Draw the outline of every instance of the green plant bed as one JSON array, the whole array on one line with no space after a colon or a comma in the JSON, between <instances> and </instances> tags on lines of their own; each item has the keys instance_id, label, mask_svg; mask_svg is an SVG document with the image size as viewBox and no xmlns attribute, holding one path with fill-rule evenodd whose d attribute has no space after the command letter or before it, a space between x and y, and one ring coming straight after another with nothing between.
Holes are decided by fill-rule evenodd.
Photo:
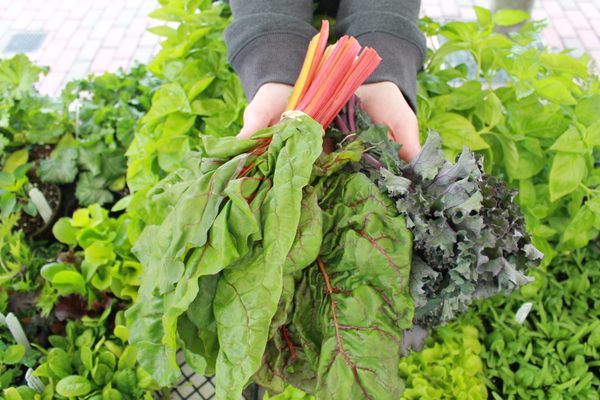
<instances>
[{"instance_id":1,"label":"green plant bed","mask_svg":"<svg viewBox=\"0 0 600 400\"><path fill-rule=\"evenodd\" d=\"M600 399L600 377L598 373L600 364L600 253L594 244L588 250L575 252L572 256L558 258L544 271L537 272L538 284L526 287L518 293L506 299L498 298L481 306L478 311L483 326L481 339L485 346L481 356L486 366L485 375L493 399ZM518 309L528 302L532 305L531 311L523 323L517 322Z\"/></svg>"},{"instance_id":2,"label":"green plant bed","mask_svg":"<svg viewBox=\"0 0 600 400\"><path fill-rule=\"evenodd\" d=\"M70 83L59 99L41 96L32 88L42 70L20 56L0 62L0 203L0 311L17 313L36 348L23 352L4 331L0 336L0 351L6 362L0 366L1 399L39 398L21 384L28 368L36 369L47 390L41 398L118 398L148 398L159 387L139 365L121 314L136 297L142 267L131 249L145 227L164 221L180 188L175 178L190 153L204 150L206 137L231 136L240 129L245 102L238 78L227 64L222 33L232 17L227 6L204 0L189 2L163 1L152 17L179 25L152 28L153 32L165 37L161 51L147 69L160 78L154 78L145 67ZM428 35L445 37L441 47L430 50L425 69L418 78L419 120L423 141L431 130L440 133L447 158L454 159L465 143L485 157L485 170L521 192L515 200L522 208L535 243L547 256L544 265L534 273L536 281L509 297L500 296L482 303L462 318L433 332L422 352L403 357L398 368L406 386L403 399L537 399L548 398L597 399L599 390L599 255L593 243L600 229L600 174L597 167L600 142L600 83L590 71L587 57L576 59L565 53L554 54L536 45L543 23L527 22L518 33L508 37L494 33L495 26L522 22L525 15L509 11L494 14L477 7L478 22L453 22L442 25L426 18L421 26ZM187 327L171 321L170 351L192 343L187 336L178 341L177 332L195 332L189 319ZM46 225L30 191L37 186L46 198L54 221ZM289 387L283 394L265 398L307 400L310 396ZM54 227L36 238L19 221L35 221L34 227ZM514 318L524 303L531 303L531 312L519 323ZM60 187L60 208L43 185ZM196 357L198 370L211 370ZM463 64L457 51L471 60Z\"/></svg>"}]
</instances>

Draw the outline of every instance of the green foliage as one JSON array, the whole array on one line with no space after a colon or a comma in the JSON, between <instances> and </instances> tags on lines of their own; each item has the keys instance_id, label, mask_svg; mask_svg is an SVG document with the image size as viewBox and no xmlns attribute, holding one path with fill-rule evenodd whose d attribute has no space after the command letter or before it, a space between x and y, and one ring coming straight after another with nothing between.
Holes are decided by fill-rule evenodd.
<instances>
[{"instance_id":1,"label":"green foliage","mask_svg":"<svg viewBox=\"0 0 600 400\"><path fill-rule=\"evenodd\" d=\"M172 25L152 28L152 32L165 37L161 50L149 66L150 71L167 82L154 93L151 108L143 118L128 153L127 184L132 191L136 192L148 189L169 173L182 166L182 161L190 151L198 150L200 145L199 134L225 136L237 133L241 126L242 111L245 104L244 95L238 78L227 63L223 31L230 21L230 11L226 4L207 1L170 1L161 1L162 7L151 13L151 17L167 22ZM176 29L171 26L177 24Z\"/></svg>"},{"instance_id":2,"label":"green foliage","mask_svg":"<svg viewBox=\"0 0 600 400\"><path fill-rule=\"evenodd\" d=\"M152 399L152 393L159 389L155 381L136 363L136 351L132 346L127 344L128 332L121 315L117 314L114 333L109 333L104 326L88 327L78 323L70 322L66 325L66 332L64 336L52 336L48 339L52 345L45 353L40 364L35 370L35 374L45 386L41 399L85 399L89 398L130 399Z\"/></svg>"},{"instance_id":3,"label":"green foliage","mask_svg":"<svg viewBox=\"0 0 600 400\"><path fill-rule=\"evenodd\" d=\"M5 389L18 384L24 370L28 368L35 367L41 354L39 351L33 348L27 348L22 344L17 344L14 339L5 326L0 326L0 390Z\"/></svg>"},{"instance_id":4,"label":"green foliage","mask_svg":"<svg viewBox=\"0 0 600 400\"><path fill-rule=\"evenodd\" d=\"M286 121L267 131L259 138L244 140L233 138L215 140L209 136L203 137L203 153L190 156L184 168L173 172L148 193L147 203L150 208L160 203L163 212L149 223L136 242L134 249L144 268L137 302L126 312L132 335L130 341L138 347L141 364L163 385L173 383L180 373L175 358L179 338L188 362L201 373L217 372L217 397L232 398L240 396L243 387L259 366L267 339L271 320L276 310L282 289L283 264L293 243L299 221L303 187L308 183L313 163L321 152L321 126L307 118Z\"/></svg>"},{"instance_id":5,"label":"green foliage","mask_svg":"<svg viewBox=\"0 0 600 400\"><path fill-rule=\"evenodd\" d=\"M284 276L284 289L280 307L271 328L275 335L268 344L261 369L255 378L260 384L276 392L283 390L286 382L315 395L318 399L365 398L391 399L400 397L403 385L397 370L403 330L412 325L413 307L407 284L410 266L411 234L390 200L362 173L336 173L334 169L325 179L316 183L316 195L305 197L307 220L318 224L316 233L301 227L296 244L304 251L310 251L308 266L296 275L295 289L293 276ZM308 248L308 239L317 236L315 249ZM298 263L293 250L288 257ZM329 159L335 159L340 155L333 153ZM294 270L307 264L294 265Z\"/></svg>"},{"instance_id":6,"label":"green foliage","mask_svg":"<svg viewBox=\"0 0 600 400\"><path fill-rule=\"evenodd\" d=\"M126 158L124 153L133 139L133 133L139 119L149 109L151 96L160 82L147 72L143 65L137 65L128 72L107 73L90 79L70 82L62 93L62 99L66 107L70 109L69 117L73 125L73 131L64 135L50 156L40 162L39 175L43 182L60 183L71 183L77 179L76 196L81 205L113 203L115 192L121 192L125 187Z\"/></svg>"},{"instance_id":7,"label":"green foliage","mask_svg":"<svg viewBox=\"0 0 600 400\"><path fill-rule=\"evenodd\" d=\"M486 388L483 379L483 363L479 356L481 349L477 329L467 324L460 325L455 322L437 329L434 337L427 338L426 348L421 352L414 352L399 362L400 373L406 384L406 388L401 399L409 400L424 399L438 400L445 399L484 400L488 398Z\"/></svg>"},{"instance_id":8,"label":"green foliage","mask_svg":"<svg viewBox=\"0 0 600 400\"><path fill-rule=\"evenodd\" d=\"M547 270L536 271L536 282L523 288L519 293L508 298L498 298L484 304L479 308L478 313L482 326L486 326L487 332L482 339L485 346L481 354L486 366L485 374L493 399L597 399L600 392L600 379L597 374L600 356L600 253L596 245L590 245L586 250L576 252L573 256L557 258ZM516 319L517 312L524 303L531 303L532 309L524 323L519 323Z\"/></svg>"},{"instance_id":9,"label":"green foliage","mask_svg":"<svg viewBox=\"0 0 600 400\"><path fill-rule=\"evenodd\" d=\"M422 150L409 165L401 163L394 145L388 137L387 130L372 126L365 115L358 125L359 137L378 149L388 147L395 158L389 156L384 164L385 168L372 168L372 173L382 189L395 201L397 209L406 219L414 238L411 272L411 292L415 305L415 322L426 328L447 322L468 310L473 301L502 293L506 294L532 280L525 275L528 268L543 256L532 246L524 225L523 216L513 200L514 194L507 190L503 183L483 173L482 163L465 147L454 165L445 159L440 138L436 133L430 133Z\"/></svg>"},{"instance_id":10,"label":"green foliage","mask_svg":"<svg viewBox=\"0 0 600 400\"><path fill-rule=\"evenodd\" d=\"M76 182L76 197L81 205L113 203L114 194L125 190L126 157L125 152L133 138L133 132L138 120L149 109L151 96L160 81L148 73L145 66L138 65L128 72L120 71L69 83L59 98L42 97L32 86L44 70L34 65L23 55L17 55L11 59L0 61L0 93L4 97L0 106L0 150L7 148L0 158L6 164L13 154L32 153L39 152L42 144L51 144L50 156L35 154L30 166L37 177L44 183L66 184Z\"/></svg>"},{"instance_id":11,"label":"green foliage","mask_svg":"<svg viewBox=\"0 0 600 400\"><path fill-rule=\"evenodd\" d=\"M599 142L600 114L597 109L600 88L598 78L588 72L588 57L574 58L565 53L551 53L535 44L543 24L529 21L511 38L494 32L494 26L512 25L526 17L518 11L506 10L492 16L486 9L476 8L478 22L451 22L441 25L429 19L423 20L423 28L430 36L439 35L442 39L442 45L430 52L425 70L419 77L419 120L422 136L430 130L437 131L442 137L446 154L453 158L465 144L476 145L485 157L487 170L521 191L517 201L525 213L528 230L533 234L534 243L546 256L546 263L550 262L555 254L583 247L597 235L600 224L598 209L598 173L595 167Z\"/></svg>"},{"instance_id":12,"label":"green foliage","mask_svg":"<svg viewBox=\"0 0 600 400\"><path fill-rule=\"evenodd\" d=\"M76 210L71 218L65 217L58 220L52 230L57 240L69 246L69 252L64 256L59 258L58 262L47 264L41 270L41 276L50 283L50 287L60 296L67 296L71 294L77 294L86 298L90 303L95 300L100 300L100 292L109 292L123 300L132 300L136 298L141 272L141 266L131 252L131 247L128 236L129 217L124 213L118 218L112 218L108 216L108 211L96 204L89 207Z\"/></svg>"},{"instance_id":13,"label":"green foliage","mask_svg":"<svg viewBox=\"0 0 600 400\"><path fill-rule=\"evenodd\" d=\"M33 65L25 55L19 54L10 59L0 60L0 152L7 146L21 145L28 143L55 143L65 130L66 122L62 103L56 99L41 95L35 90L34 85L39 79L40 74L46 73L47 69Z\"/></svg>"},{"instance_id":14,"label":"green foliage","mask_svg":"<svg viewBox=\"0 0 600 400\"><path fill-rule=\"evenodd\" d=\"M47 256L43 250L35 248L26 241L23 232L15 229L17 218L17 214L12 214L0 221L0 312L5 312L7 308L8 295L14 291L25 293L29 293L33 292L39 288L41 284L39 277L39 272L41 268L47 260ZM56 246L51 246L48 251L49 254ZM3 301L2 295L6 296Z\"/></svg>"}]
</instances>

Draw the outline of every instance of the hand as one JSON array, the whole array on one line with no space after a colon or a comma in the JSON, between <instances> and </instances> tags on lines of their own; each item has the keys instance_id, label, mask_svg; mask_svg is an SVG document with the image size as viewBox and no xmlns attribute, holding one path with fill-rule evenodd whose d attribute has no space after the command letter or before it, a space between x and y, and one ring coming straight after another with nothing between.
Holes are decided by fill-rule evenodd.
<instances>
[{"instance_id":1,"label":"hand","mask_svg":"<svg viewBox=\"0 0 600 400\"><path fill-rule=\"evenodd\" d=\"M252 100L248 105L244 113L244 125L237 137L240 138L248 138L259 130L272 126L280 120L282 113L286 110L287 106L288 98L292 93L293 87L289 85L280 83L265 83L259 89Z\"/></svg>"},{"instance_id":2,"label":"hand","mask_svg":"<svg viewBox=\"0 0 600 400\"><path fill-rule=\"evenodd\" d=\"M390 128L390 137L396 142L401 145L400 154L401 158L407 161L411 160L418 154L421 149L419 141L419 132L417 118L415 114L407 102L397 85L392 82L386 81L362 85L357 91L357 96L361 99L362 105L365 111L370 117L374 123L385 125Z\"/></svg>"}]
</instances>

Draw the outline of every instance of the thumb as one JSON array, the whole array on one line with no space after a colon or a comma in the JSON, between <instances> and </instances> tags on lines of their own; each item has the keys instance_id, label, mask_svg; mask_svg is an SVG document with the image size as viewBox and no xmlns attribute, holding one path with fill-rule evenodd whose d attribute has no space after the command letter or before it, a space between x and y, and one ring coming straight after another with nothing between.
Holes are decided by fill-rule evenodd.
<instances>
[{"instance_id":1,"label":"thumb","mask_svg":"<svg viewBox=\"0 0 600 400\"><path fill-rule=\"evenodd\" d=\"M240 132L236 137L245 139L250 137L257 131L268 127L270 123L272 118L264 112L258 111L253 107L249 106L244 113L244 124Z\"/></svg>"}]
</instances>

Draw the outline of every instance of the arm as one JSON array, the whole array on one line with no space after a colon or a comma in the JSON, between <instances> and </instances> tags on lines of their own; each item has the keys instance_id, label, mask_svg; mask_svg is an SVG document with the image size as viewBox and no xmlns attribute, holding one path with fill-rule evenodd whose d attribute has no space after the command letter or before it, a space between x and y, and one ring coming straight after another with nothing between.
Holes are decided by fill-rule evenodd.
<instances>
[{"instance_id":1,"label":"arm","mask_svg":"<svg viewBox=\"0 0 600 400\"><path fill-rule=\"evenodd\" d=\"M230 3L234 19L233 23L225 30L225 40L228 47L228 59L235 71L239 74L247 97L249 101L253 98L260 86L268 82L277 82L293 85L299 73L309 41L316 32L315 28L311 25L312 17L312 0L231 0Z\"/></svg>"},{"instance_id":2,"label":"arm","mask_svg":"<svg viewBox=\"0 0 600 400\"><path fill-rule=\"evenodd\" d=\"M356 37L362 45L374 48L382 58L382 64L357 92L362 101L363 107L375 123L386 125L390 128L390 136L401 145L400 156L409 162L420 150L418 122L416 116L416 73L422 67L426 52L425 40L417 25L420 0L341 0L336 28L338 34L348 34Z\"/></svg>"},{"instance_id":3,"label":"arm","mask_svg":"<svg viewBox=\"0 0 600 400\"><path fill-rule=\"evenodd\" d=\"M358 39L361 45L374 48L383 59L382 63L366 83L389 81L395 83L400 89L412 109L416 111L416 72L421 69L426 55L426 46L425 39L418 27L418 17L420 6L420 0L342 0L337 16L336 33L352 35Z\"/></svg>"},{"instance_id":4,"label":"arm","mask_svg":"<svg viewBox=\"0 0 600 400\"><path fill-rule=\"evenodd\" d=\"M228 60L240 77L249 104L244 113L244 126L239 136L248 137L259 129L266 128L277 121L285 109L288 97L291 93L293 85L300 71L309 42L317 30L311 25L313 0L230 0L234 21L225 31L225 40L228 47Z\"/></svg>"}]
</instances>

